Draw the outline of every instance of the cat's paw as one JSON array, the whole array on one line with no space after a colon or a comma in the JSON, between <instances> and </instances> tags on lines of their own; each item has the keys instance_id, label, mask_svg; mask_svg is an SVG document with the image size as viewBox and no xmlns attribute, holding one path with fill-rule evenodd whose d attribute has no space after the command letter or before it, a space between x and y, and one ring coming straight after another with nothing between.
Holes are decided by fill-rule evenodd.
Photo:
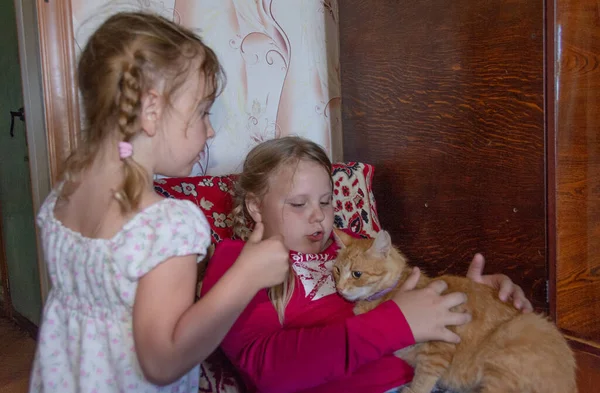
<instances>
[{"instance_id":1,"label":"cat's paw","mask_svg":"<svg viewBox=\"0 0 600 393\"><path fill-rule=\"evenodd\" d=\"M415 393L414 390L413 390L409 387L403 387L405 388L401 389L400 393Z\"/></svg>"}]
</instances>

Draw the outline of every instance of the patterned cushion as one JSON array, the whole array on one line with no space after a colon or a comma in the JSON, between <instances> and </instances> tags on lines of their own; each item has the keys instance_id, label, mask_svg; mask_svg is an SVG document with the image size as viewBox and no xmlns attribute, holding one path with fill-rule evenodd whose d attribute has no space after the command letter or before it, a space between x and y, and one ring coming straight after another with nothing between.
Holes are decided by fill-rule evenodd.
<instances>
[{"instance_id":1,"label":"patterned cushion","mask_svg":"<svg viewBox=\"0 0 600 393\"><path fill-rule=\"evenodd\" d=\"M353 232L365 237L374 237L380 230L380 226L374 196L372 190L372 181L374 173L374 167L368 164L356 162L350 162L346 163L338 163L333 165L332 175L334 183L334 195L333 199L335 215L334 221L334 225L340 229L349 228Z\"/></svg>"},{"instance_id":2,"label":"patterned cushion","mask_svg":"<svg viewBox=\"0 0 600 393\"><path fill-rule=\"evenodd\" d=\"M339 228L350 228L352 232L356 233L364 237L373 237L380 229L375 202L371 187L374 170L372 165L355 162L337 163L333 165L334 194L333 201L335 213L334 225ZM233 233L232 227L233 223L232 216L234 185L238 175L227 175L223 176L202 176L178 178L166 178L155 180L154 187L159 194L169 198L184 199L194 202L205 214L211 226L213 244L219 243L223 239L232 237Z\"/></svg>"},{"instance_id":3,"label":"patterned cushion","mask_svg":"<svg viewBox=\"0 0 600 393\"><path fill-rule=\"evenodd\" d=\"M334 164L332 173L334 184L333 202L335 215L334 225L342 229L347 228L363 237L373 237L380 229L375 201L372 191L373 166L365 163L349 162ZM159 194L169 198L184 199L194 202L204 213L211 227L213 245L233 235L233 224L232 215L234 187L238 175L227 175L225 176L202 176L179 178L167 178L155 180L154 187ZM241 393L245 391L244 386L230 363L219 348L201 366L200 393ZM199 277L203 276L204 262L199 267ZM201 285L201 277L198 284Z\"/></svg>"},{"instance_id":4,"label":"patterned cushion","mask_svg":"<svg viewBox=\"0 0 600 393\"><path fill-rule=\"evenodd\" d=\"M204 213L211 227L212 243L215 244L226 238L231 238L233 233L232 226L232 217L234 186L238 175L228 175L224 176L203 176L176 178L165 178L154 180L154 188L156 192L165 197L171 198L188 200L196 204Z\"/></svg>"},{"instance_id":5,"label":"patterned cushion","mask_svg":"<svg viewBox=\"0 0 600 393\"><path fill-rule=\"evenodd\" d=\"M241 393L245 392L244 384L239 377L230 362L219 348L204 361L201 365L201 374L199 388L199 393Z\"/></svg>"}]
</instances>

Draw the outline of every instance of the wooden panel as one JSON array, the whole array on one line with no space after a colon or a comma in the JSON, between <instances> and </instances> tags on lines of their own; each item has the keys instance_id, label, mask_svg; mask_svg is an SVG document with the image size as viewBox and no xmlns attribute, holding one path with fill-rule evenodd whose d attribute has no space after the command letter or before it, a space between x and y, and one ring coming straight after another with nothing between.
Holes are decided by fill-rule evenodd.
<instances>
[{"instance_id":1,"label":"wooden panel","mask_svg":"<svg viewBox=\"0 0 600 393\"><path fill-rule=\"evenodd\" d=\"M599 349L593 345L582 343L581 340L567 336L569 344L573 349L575 353L577 362L577 377L578 393L596 393L600 384L600 374L599 370L600 360L600 349Z\"/></svg>"},{"instance_id":2,"label":"wooden panel","mask_svg":"<svg viewBox=\"0 0 600 393\"><path fill-rule=\"evenodd\" d=\"M600 348L600 119L600 31L598 2L594 0L558 0L556 4L557 81L555 130L556 146L556 250L557 258L556 277L557 281L556 306L557 324L572 337ZM600 379L600 362L596 362L596 371Z\"/></svg>"},{"instance_id":3,"label":"wooden panel","mask_svg":"<svg viewBox=\"0 0 600 393\"><path fill-rule=\"evenodd\" d=\"M488 259L487 272L504 272L524 287L538 309L546 310L545 290L546 270L545 235L543 52L543 2L514 0L457 0L450 2L431 0L380 0L376 1L344 0L340 5L340 22L344 147L344 159L367 161L376 165L374 190L383 227L390 231L394 240L414 263L429 267L430 273L447 272L464 274L473 254L481 251Z\"/></svg>"},{"instance_id":4,"label":"wooden panel","mask_svg":"<svg viewBox=\"0 0 600 393\"><path fill-rule=\"evenodd\" d=\"M71 5L71 0L55 1L37 0L37 10L44 94L45 122L48 135L48 151L52 184L56 182L62 170L63 163L77 144L80 126L80 121L78 104L78 88L75 76L76 70L75 50L74 46Z\"/></svg>"},{"instance_id":5,"label":"wooden panel","mask_svg":"<svg viewBox=\"0 0 600 393\"><path fill-rule=\"evenodd\" d=\"M598 5L592 1L558 0L554 2L546 2L548 21L547 60L548 194L548 246L550 273L550 307L552 315L567 336L577 358L578 369L577 378L579 393L597 392L600 384L600 329L597 325L600 315L600 260L598 254L600 247L599 228L600 198L600 113L598 109L600 96L599 44Z\"/></svg>"}]
</instances>

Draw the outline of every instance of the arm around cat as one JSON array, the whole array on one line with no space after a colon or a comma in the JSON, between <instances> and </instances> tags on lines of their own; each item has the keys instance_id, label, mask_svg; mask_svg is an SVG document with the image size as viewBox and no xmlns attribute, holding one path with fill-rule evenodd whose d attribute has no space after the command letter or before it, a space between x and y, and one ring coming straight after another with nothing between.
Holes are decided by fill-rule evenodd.
<instances>
[{"instance_id":1,"label":"arm around cat","mask_svg":"<svg viewBox=\"0 0 600 393\"><path fill-rule=\"evenodd\" d=\"M334 294L319 301L331 301L332 314L338 313L341 306L348 311L339 317L305 326L300 322L292 326L282 327L266 291L260 291L249 304L222 342L222 349L248 382L263 393L275 392L280 393L304 390L353 374L359 367L393 353L397 350L413 344L414 340L410 327L396 303L390 301L365 314L353 317L350 305ZM243 246L242 242L225 241L218 245L209 264L203 284L202 295L210 290L237 258Z\"/></svg>"}]
</instances>

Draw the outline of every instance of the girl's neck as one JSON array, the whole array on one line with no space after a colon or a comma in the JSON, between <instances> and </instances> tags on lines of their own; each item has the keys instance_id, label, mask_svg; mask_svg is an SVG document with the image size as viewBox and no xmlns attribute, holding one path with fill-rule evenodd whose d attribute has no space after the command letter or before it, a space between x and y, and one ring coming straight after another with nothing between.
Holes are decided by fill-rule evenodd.
<instances>
[{"instance_id":1,"label":"girl's neck","mask_svg":"<svg viewBox=\"0 0 600 393\"><path fill-rule=\"evenodd\" d=\"M124 163L119 154L119 150L118 145L119 141L111 140L103 144L97 153L95 158L87 172L90 176L96 176L100 178L105 178L105 184L113 184L113 189L121 185L124 179L123 167ZM150 186L154 176L151 166L145 161L141 151L137 152L134 150L132 158L139 164L146 169Z\"/></svg>"}]
</instances>

